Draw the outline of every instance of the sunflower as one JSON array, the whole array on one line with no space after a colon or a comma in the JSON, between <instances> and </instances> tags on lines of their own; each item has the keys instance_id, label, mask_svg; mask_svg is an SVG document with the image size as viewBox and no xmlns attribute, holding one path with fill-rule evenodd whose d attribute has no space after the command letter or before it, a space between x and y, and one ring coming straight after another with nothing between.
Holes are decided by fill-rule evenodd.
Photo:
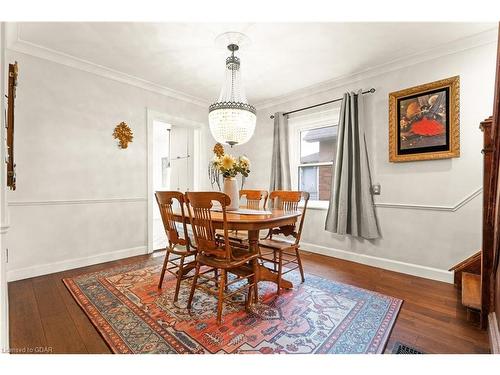
<instances>
[{"instance_id":1,"label":"sunflower","mask_svg":"<svg viewBox=\"0 0 500 375\"><path fill-rule=\"evenodd\" d=\"M216 143L213 149L213 153L218 157L220 157L224 155L224 148L221 143Z\"/></svg>"},{"instance_id":2,"label":"sunflower","mask_svg":"<svg viewBox=\"0 0 500 375\"><path fill-rule=\"evenodd\" d=\"M240 159L240 166L244 169L249 169L250 165L250 161L247 157L243 156L241 156Z\"/></svg>"},{"instance_id":3,"label":"sunflower","mask_svg":"<svg viewBox=\"0 0 500 375\"><path fill-rule=\"evenodd\" d=\"M226 154L221 157L220 159L220 164L222 167L223 168L228 170L233 168L235 163L236 162L234 157L232 155Z\"/></svg>"}]
</instances>

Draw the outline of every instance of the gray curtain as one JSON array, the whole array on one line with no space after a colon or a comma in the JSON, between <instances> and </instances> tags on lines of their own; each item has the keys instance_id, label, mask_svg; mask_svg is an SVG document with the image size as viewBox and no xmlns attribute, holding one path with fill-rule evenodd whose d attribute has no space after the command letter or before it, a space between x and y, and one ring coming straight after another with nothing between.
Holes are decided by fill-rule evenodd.
<instances>
[{"instance_id":1,"label":"gray curtain","mask_svg":"<svg viewBox=\"0 0 500 375\"><path fill-rule=\"evenodd\" d=\"M277 190L290 190L291 186L289 154L288 118L280 112L274 113L274 126L273 145L271 170L270 191Z\"/></svg>"},{"instance_id":2,"label":"gray curtain","mask_svg":"<svg viewBox=\"0 0 500 375\"><path fill-rule=\"evenodd\" d=\"M332 191L325 226L326 231L344 235L346 234L367 239L374 239L380 237L371 191L371 181L364 129L365 124L363 98L361 90L356 94L352 92L344 94L341 107L338 129L338 143L332 183Z\"/></svg>"}]
</instances>

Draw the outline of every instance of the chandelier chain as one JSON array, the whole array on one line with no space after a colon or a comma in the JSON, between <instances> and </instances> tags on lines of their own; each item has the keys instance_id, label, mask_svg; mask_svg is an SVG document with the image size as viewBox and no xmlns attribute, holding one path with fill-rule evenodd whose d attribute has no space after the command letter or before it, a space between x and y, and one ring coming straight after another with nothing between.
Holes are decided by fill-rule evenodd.
<instances>
[{"instance_id":1,"label":"chandelier chain","mask_svg":"<svg viewBox=\"0 0 500 375\"><path fill-rule=\"evenodd\" d=\"M231 101L234 101L235 96L234 94L234 90L235 72L235 68L231 69L231 93L230 95ZM232 51L232 56L234 62L234 48Z\"/></svg>"}]
</instances>

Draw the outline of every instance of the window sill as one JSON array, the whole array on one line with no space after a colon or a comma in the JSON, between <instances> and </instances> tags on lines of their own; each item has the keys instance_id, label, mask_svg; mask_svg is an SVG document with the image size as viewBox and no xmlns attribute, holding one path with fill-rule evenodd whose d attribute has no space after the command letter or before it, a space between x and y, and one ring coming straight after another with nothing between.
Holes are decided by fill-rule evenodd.
<instances>
[{"instance_id":1,"label":"window sill","mask_svg":"<svg viewBox=\"0 0 500 375\"><path fill-rule=\"evenodd\" d=\"M321 210L328 210L329 206L329 201L322 201L314 200L310 200L307 207L308 209ZM300 207L302 208L303 207L303 203L300 203L299 206Z\"/></svg>"}]
</instances>

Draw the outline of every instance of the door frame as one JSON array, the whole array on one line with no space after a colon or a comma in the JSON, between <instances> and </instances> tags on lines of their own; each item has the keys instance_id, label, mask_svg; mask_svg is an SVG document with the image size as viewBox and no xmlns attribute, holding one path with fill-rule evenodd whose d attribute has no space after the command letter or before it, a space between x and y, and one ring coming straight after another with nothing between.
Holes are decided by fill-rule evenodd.
<instances>
[{"instance_id":1,"label":"door frame","mask_svg":"<svg viewBox=\"0 0 500 375\"><path fill-rule=\"evenodd\" d=\"M147 212L147 245L146 254L153 253L153 208L155 203L153 199L153 123L155 120L167 123L172 126L185 127L194 129L194 143L193 156L194 160L193 177L193 188L196 190L200 189L200 174L206 169L204 156L201 151L205 149L208 136L208 130L205 124L190 120L171 115L167 113L147 108L146 114L147 120Z\"/></svg>"}]
</instances>

